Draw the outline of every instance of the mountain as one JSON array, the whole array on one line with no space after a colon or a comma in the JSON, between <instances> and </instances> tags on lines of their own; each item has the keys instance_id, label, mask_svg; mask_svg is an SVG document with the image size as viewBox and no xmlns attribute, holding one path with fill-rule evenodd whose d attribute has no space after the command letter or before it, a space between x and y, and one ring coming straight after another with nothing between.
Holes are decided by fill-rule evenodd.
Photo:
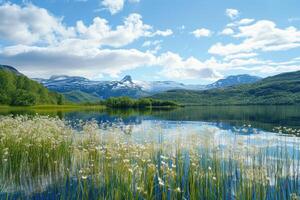
<instances>
[{"instance_id":1,"label":"mountain","mask_svg":"<svg viewBox=\"0 0 300 200\"><path fill-rule=\"evenodd\" d=\"M149 95L146 91L143 91L141 86L133 82L131 77L127 75L120 81L93 81L82 77L70 76L53 76L48 79L34 79L41 83L46 87L51 90L56 91L62 93L68 93L74 91L80 91L82 92L98 98L99 99L106 99L110 97L129 96L127 97L136 98L143 97Z\"/></svg>"},{"instance_id":2,"label":"mountain","mask_svg":"<svg viewBox=\"0 0 300 200\"><path fill-rule=\"evenodd\" d=\"M88 94L99 99L106 99L112 97L127 96L133 98L138 98L147 96L161 92L177 89L201 90L205 89L205 85L187 85L173 81L154 81L150 82L144 81L133 81L131 76L127 75L119 81L93 81L82 77L72 76L67 76L64 75L60 76L53 76L48 79L34 79L42 84L50 90L65 94L67 99L73 99L69 98L71 93L77 93L79 91L83 93ZM92 100L93 98L89 99Z\"/></svg>"},{"instance_id":3,"label":"mountain","mask_svg":"<svg viewBox=\"0 0 300 200\"><path fill-rule=\"evenodd\" d=\"M261 77L248 75L249 74L244 74L240 75L237 75L229 76L224 79L221 79L213 83L206 86L206 89L223 88L236 85L247 84L256 82L262 79Z\"/></svg>"},{"instance_id":4,"label":"mountain","mask_svg":"<svg viewBox=\"0 0 300 200\"><path fill-rule=\"evenodd\" d=\"M80 91L72 91L68 92L62 93L64 95L65 99L71 102L77 103L84 102L91 102L91 103L95 102L99 102L99 98L96 96Z\"/></svg>"},{"instance_id":5,"label":"mountain","mask_svg":"<svg viewBox=\"0 0 300 200\"><path fill-rule=\"evenodd\" d=\"M263 79L259 81L254 83L248 84L237 85L224 88L220 88L202 91L176 90L169 91L154 95L152 98L163 100L172 100L182 104L205 105L242 105L261 104L265 105L270 104L276 105L285 104L300 104L300 70L295 72L285 73Z\"/></svg>"},{"instance_id":6,"label":"mountain","mask_svg":"<svg viewBox=\"0 0 300 200\"><path fill-rule=\"evenodd\" d=\"M206 86L204 85L185 85L185 84L173 81L153 81L149 82L145 81L135 81L136 84L140 85L143 90L149 93L153 94L170 90L178 89L195 90L202 90L206 88Z\"/></svg>"},{"instance_id":7,"label":"mountain","mask_svg":"<svg viewBox=\"0 0 300 200\"><path fill-rule=\"evenodd\" d=\"M34 79L41 83L46 87L51 90L62 93L66 96L66 99L78 102L81 100L87 100L91 102L95 102L95 97L99 99L106 99L112 97L127 96L133 98L138 98L148 96L159 93L171 90L176 90L180 89L185 90L203 90L215 88L220 88L246 83L254 82L260 80L260 78L248 75L231 76L225 79L220 80L212 84L208 85L189 85L173 81L134 81L131 76L127 75L120 81L93 81L82 77L74 76L61 76L53 76L48 79ZM77 92L81 92L80 94Z\"/></svg>"},{"instance_id":8,"label":"mountain","mask_svg":"<svg viewBox=\"0 0 300 200\"><path fill-rule=\"evenodd\" d=\"M28 78L22 74L14 68L10 66L4 65L0 65L0 104L5 105L26 106L38 104L59 104L63 103L63 96L54 92L50 92L49 90L39 83Z\"/></svg>"}]
</instances>

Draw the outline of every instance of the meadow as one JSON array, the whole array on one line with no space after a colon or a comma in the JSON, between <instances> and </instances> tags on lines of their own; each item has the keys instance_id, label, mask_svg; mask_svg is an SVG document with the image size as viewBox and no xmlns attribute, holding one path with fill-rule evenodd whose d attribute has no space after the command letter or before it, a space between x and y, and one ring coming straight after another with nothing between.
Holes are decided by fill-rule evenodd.
<instances>
[{"instance_id":1,"label":"meadow","mask_svg":"<svg viewBox=\"0 0 300 200\"><path fill-rule=\"evenodd\" d=\"M85 122L79 121L77 129L71 128L67 121L57 118L38 116L2 116L0 120L0 199L21 199L25 198L46 199L300 199L300 163L299 140L296 136L282 135L280 140L275 139L270 143L258 147L242 140L235 143L224 143L214 140L215 129L205 129L202 134L191 133L188 137L183 138L176 134L170 139L160 139L156 141L146 138L138 140L131 135L130 131L126 132L122 131L117 127L103 128L104 124L100 125L94 121ZM299 133L300 131L283 127L275 127L277 133ZM245 132L252 127L246 124L241 130L235 132ZM153 128L153 134L160 131Z\"/></svg>"}]
</instances>

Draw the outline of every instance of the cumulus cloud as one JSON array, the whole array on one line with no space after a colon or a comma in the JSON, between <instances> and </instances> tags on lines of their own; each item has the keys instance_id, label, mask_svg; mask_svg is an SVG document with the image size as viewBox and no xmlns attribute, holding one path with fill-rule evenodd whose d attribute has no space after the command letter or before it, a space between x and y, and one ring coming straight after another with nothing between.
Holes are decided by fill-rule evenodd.
<instances>
[{"instance_id":1,"label":"cumulus cloud","mask_svg":"<svg viewBox=\"0 0 300 200\"><path fill-rule=\"evenodd\" d=\"M191 32L196 38L205 37L209 37L213 34L212 33L209 29L203 28L199 28L201 29L197 29L192 32Z\"/></svg>"},{"instance_id":2,"label":"cumulus cloud","mask_svg":"<svg viewBox=\"0 0 300 200\"><path fill-rule=\"evenodd\" d=\"M235 21L231 23L227 24L227 27L234 27L238 26L251 24L251 23L255 21L254 19L246 18L240 20L239 21Z\"/></svg>"},{"instance_id":3,"label":"cumulus cloud","mask_svg":"<svg viewBox=\"0 0 300 200\"><path fill-rule=\"evenodd\" d=\"M60 74L78 75L92 78L101 74L108 74L112 76L117 76L120 72L138 67L141 67L146 65L150 65L155 62L155 58L151 53L143 52L133 49L119 49L115 50L105 49L72 49L74 50L61 49L57 47L42 47L20 46L5 48L0 54L0 59L5 63L15 66L19 66L19 70L32 77L36 76L39 77L48 77L49 75Z\"/></svg>"},{"instance_id":4,"label":"cumulus cloud","mask_svg":"<svg viewBox=\"0 0 300 200\"><path fill-rule=\"evenodd\" d=\"M46 77L57 74L65 74L89 77L92 78L100 74L104 74L112 76L116 76L124 71L146 66L159 66L162 68L160 75L168 78L191 79L195 79L199 78L203 79L214 80L222 76L214 69L218 64L214 58L203 62L193 57L190 57L184 60L180 55L170 52L164 53L160 55L156 56L150 51L144 52L134 49L118 49L114 50L93 48L95 49L76 49L76 47L70 47L69 49L56 47L38 47L19 45L18 46L6 47L0 53L0 59L5 63L15 66L19 66L18 69L23 73L32 77Z\"/></svg>"},{"instance_id":5,"label":"cumulus cloud","mask_svg":"<svg viewBox=\"0 0 300 200\"><path fill-rule=\"evenodd\" d=\"M226 56L224 59L226 61L239 58L247 58L254 57L258 55L257 53L238 53L240 54L235 54Z\"/></svg>"},{"instance_id":6,"label":"cumulus cloud","mask_svg":"<svg viewBox=\"0 0 300 200\"><path fill-rule=\"evenodd\" d=\"M229 28L226 28L219 34L224 35L233 35L234 33L233 29Z\"/></svg>"},{"instance_id":7,"label":"cumulus cloud","mask_svg":"<svg viewBox=\"0 0 300 200\"><path fill-rule=\"evenodd\" d=\"M58 18L53 16L45 9L37 7L31 4L29 4L24 7L23 8L17 5L9 3L6 3L0 6L0 37L13 42L25 44L31 44L39 42L42 43L50 43L57 42L57 40L69 37L74 36L75 33L73 28L64 26L62 22L62 18Z\"/></svg>"},{"instance_id":8,"label":"cumulus cloud","mask_svg":"<svg viewBox=\"0 0 300 200\"><path fill-rule=\"evenodd\" d=\"M220 78L221 76L214 68L218 65L217 61L214 59L206 60L205 62L201 62L201 61L193 57L190 57L186 59L184 59L179 55L172 52L168 52L163 54L157 58L157 64L163 66L162 74L169 78L184 79L196 79L198 78L210 80L214 80Z\"/></svg>"},{"instance_id":9,"label":"cumulus cloud","mask_svg":"<svg viewBox=\"0 0 300 200\"><path fill-rule=\"evenodd\" d=\"M110 26L107 20L100 17L95 17L90 25L86 25L83 21L77 21L76 26L67 26L63 24L63 18L56 17L50 13L45 9L37 7L31 4L28 4L22 7L15 4L7 3L0 6L0 38L18 44L34 44L55 45L59 43L66 45L70 44L88 46L88 45L101 47L102 46L121 47L131 43L142 37L167 36L173 34L172 30L168 29L164 31L158 30L153 30L152 26L143 23L141 15L134 13L125 18L122 25L119 25L114 29Z\"/></svg>"},{"instance_id":10,"label":"cumulus cloud","mask_svg":"<svg viewBox=\"0 0 300 200\"><path fill-rule=\"evenodd\" d=\"M107 9L108 9L111 14L115 14L122 10L124 6L125 0L103 0L102 3L103 6Z\"/></svg>"},{"instance_id":11,"label":"cumulus cloud","mask_svg":"<svg viewBox=\"0 0 300 200\"><path fill-rule=\"evenodd\" d=\"M293 27L288 27L283 29L278 28L274 22L266 20L261 20L252 25L244 26L239 26L239 33L233 36L237 38L243 39L242 43L236 44L231 43L227 44L218 43L214 45L209 49L209 53L224 56L233 55L231 54L248 53L259 50L262 51L276 51L292 49L300 46L300 31Z\"/></svg>"},{"instance_id":12,"label":"cumulus cloud","mask_svg":"<svg viewBox=\"0 0 300 200\"><path fill-rule=\"evenodd\" d=\"M152 41L148 40L149 41L145 41L142 46L145 47L154 46L158 45L162 43L162 40L156 40Z\"/></svg>"},{"instance_id":13,"label":"cumulus cloud","mask_svg":"<svg viewBox=\"0 0 300 200\"><path fill-rule=\"evenodd\" d=\"M158 30L153 33L152 33L148 35L152 37L157 36L165 36L163 37L169 36L173 34L173 31L171 29L167 29L163 31L162 30Z\"/></svg>"},{"instance_id":14,"label":"cumulus cloud","mask_svg":"<svg viewBox=\"0 0 300 200\"><path fill-rule=\"evenodd\" d=\"M174 34L171 29L162 30L156 30L150 25L143 23L141 15L134 13L125 18L122 24L112 28L107 20L100 17L95 17L91 24L86 24L82 21L77 21L75 26L70 27L63 24L63 18L56 17L44 9L28 4L21 6L9 3L0 5L0 39L11 42L9 46L0 47L0 58L1 62L15 66L19 66L21 71L30 76L45 76L58 73L74 75L81 75L91 77L103 73L112 75L116 75L123 71L147 65L150 66L156 63L154 53L160 49L160 42L153 42L151 49L144 52L134 49L124 49L123 47L141 38L164 37ZM109 49L109 47L120 48L122 49Z\"/></svg>"},{"instance_id":15,"label":"cumulus cloud","mask_svg":"<svg viewBox=\"0 0 300 200\"><path fill-rule=\"evenodd\" d=\"M124 18L119 25L112 27L106 19L96 16L91 23L77 21L74 26L68 26L63 23L63 18L55 16L44 9L30 4L19 6L8 2L0 6L0 39L8 42L9 46L0 47L0 58L1 62L15 66L23 73L32 77L46 77L57 74L66 74L82 76L93 78L102 75L116 76L125 71L147 66L160 67L159 76L177 79L201 79L214 80L220 78L224 72L228 73L232 69L251 73L255 70L269 74L291 69L300 70L300 58L284 62L275 62L257 59L259 51L273 51L289 49L300 46L300 31L294 27L278 28L274 22L265 20L255 22L251 19L243 19L232 22L233 26L226 26L221 34L230 35L239 42L226 44L218 43L212 46L208 51L212 54L224 56L222 60L218 60L213 57L206 60L200 60L194 57L184 58L173 52L158 54L162 41L158 38L173 35L172 29L156 30L150 25L144 23L141 15L133 13ZM208 37L212 35L212 31L204 28L200 28L192 32L196 37ZM129 49L125 47L140 39L144 39L142 46L145 50Z\"/></svg>"},{"instance_id":16,"label":"cumulus cloud","mask_svg":"<svg viewBox=\"0 0 300 200\"><path fill-rule=\"evenodd\" d=\"M147 37L153 33L151 32L152 28L151 26L143 23L141 15L134 13L125 18L123 25L118 25L114 31L108 24L107 20L103 19L99 17L94 18L93 22L90 26L86 26L82 21L77 22L76 29L78 31L80 39L91 40L95 43L99 43L99 46L104 45L115 47L120 47L128 44L132 42L141 37Z\"/></svg>"},{"instance_id":17,"label":"cumulus cloud","mask_svg":"<svg viewBox=\"0 0 300 200\"><path fill-rule=\"evenodd\" d=\"M240 13L239 12L237 9L230 8L225 10L227 11L225 12L228 17L233 20L234 19L238 17Z\"/></svg>"},{"instance_id":18,"label":"cumulus cloud","mask_svg":"<svg viewBox=\"0 0 300 200\"><path fill-rule=\"evenodd\" d=\"M102 3L102 6L106 9L113 15L119 12L123 9L124 6L126 1L124 0L102 0L101 5ZM137 3L141 0L128 0L129 3Z\"/></svg>"}]
</instances>

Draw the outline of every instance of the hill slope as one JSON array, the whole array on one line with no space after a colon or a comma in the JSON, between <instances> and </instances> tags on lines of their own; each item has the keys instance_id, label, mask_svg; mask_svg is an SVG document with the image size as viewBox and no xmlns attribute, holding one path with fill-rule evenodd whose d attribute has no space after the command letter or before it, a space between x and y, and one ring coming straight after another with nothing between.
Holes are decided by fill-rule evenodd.
<instances>
[{"instance_id":1,"label":"hill slope","mask_svg":"<svg viewBox=\"0 0 300 200\"><path fill-rule=\"evenodd\" d=\"M26 106L38 104L62 104L63 100L63 96L59 94L50 91L40 84L30 79L23 75L14 68L9 66L0 65L0 104L5 105L9 105Z\"/></svg>"},{"instance_id":2,"label":"hill slope","mask_svg":"<svg viewBox=\"0 0 300 200\"><path fill-rule=\"evenodd\" d=\"M244 84L254 83L257 82L262 79L261 77L248 75L249 74L242 74L240 75L235 75L229 76L223 79L221 79L213 83L206 86L206 89L210 89L223 88L231 86L239 85Z\"/></svg>"},{"instance_id":3,"label":"hill slope","mask_svg":"<svg viewBox=\"0 0 300 200\"><path fill-rule=\"evenodd\" d=\"M101 100L98 97L84 92L76 90L77 91L73 91L62 93L64 95L65 99L71 102L79 103L84 102L91 102L91 103L95 102L99 102Z\"/></svg>"},{"instance_id":4,"label":"hill slope","mask_svg":"<svg viewBox=\"0 0 300 200\"><path fill-rule=\"evenodd\" d=\"M285 73L263 79L255 83L229 87L222 89L216 89L200 91L174 90L158 94L151 97L162 100L172 100L184 104L207 105L240 105L263 104L265 105L270 104L276 105L283 104L300 104L300 70L295 72Z\"/></svg>"}]
</instances>

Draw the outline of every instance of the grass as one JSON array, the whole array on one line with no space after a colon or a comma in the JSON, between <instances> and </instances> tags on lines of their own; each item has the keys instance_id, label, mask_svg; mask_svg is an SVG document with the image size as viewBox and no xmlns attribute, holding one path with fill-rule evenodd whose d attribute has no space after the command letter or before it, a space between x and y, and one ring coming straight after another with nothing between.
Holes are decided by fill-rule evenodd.
<instances>
[{"instance_id":1,"label":"grass","mask_svg":"<svg viewBox=\"0 0 300 200\"><path fill-rule=\"evenodd\" d=\"M26 106L12 106L0 105L0 111L6 111L4 110L15 111L22 111L26 110L39 111L55 111L59 110L60 111L79 110L101 110L105 109L105 106L101 105L89 105L71 104L68 104L64 105L44 105Z\"/></svg>"},{"instance_id":2,"label":"grass","mask_svg":"<svg viewBox=\"0 0 300 200\"><path fill-rule=\"evenodd\" d=\"M112 128L106 131L102 130L94 121L80 124L81 129L73 130L63 121L57 118L53 118L38 116L32 117L20 116L18 117L1 117L0 122L0 199L19 199L23 198L58 199L299 199L300 185L299 171L300 165L299 144L296 137L286 137L289 142L284 143L274 140L272 144L267 145L262 148L257 148L246 145L240 140L237 144L222 146L213 140L214 130L206 130L204 134L192 134L186 139L174 137L170 140L161 140L157 142L152 140L136 141L132 135L124 134L116 128ZM279 132L281 128L276 128Z\"/></svg>"}]
</instances>

